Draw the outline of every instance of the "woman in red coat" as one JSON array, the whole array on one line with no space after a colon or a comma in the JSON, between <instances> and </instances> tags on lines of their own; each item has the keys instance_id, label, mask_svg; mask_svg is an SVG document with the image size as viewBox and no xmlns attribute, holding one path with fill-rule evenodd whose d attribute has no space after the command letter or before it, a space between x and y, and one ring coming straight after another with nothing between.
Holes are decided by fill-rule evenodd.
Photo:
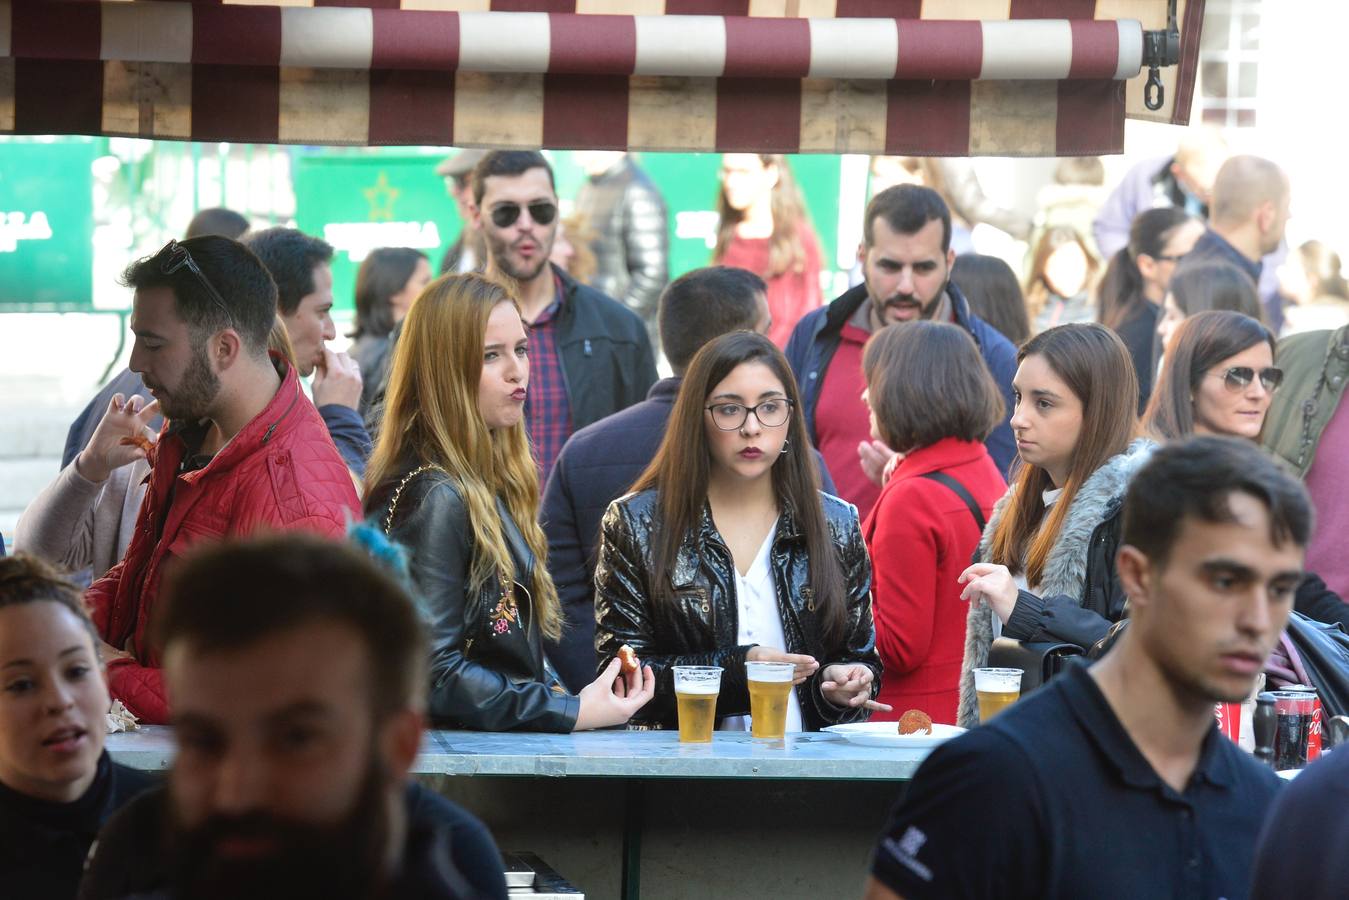
<instances>
[{"instance_id":1,"label":"woman in red coat","mask_svg":"<svg viewBox=\"0 0 1349 900\"><path fill-rule=\"evenodd\" d=\"M959 574L969 565L992 507L1005 491L1005 483L982 442L1003 417L1005 404L971 336L956 325L917 321L885 328L869 341L863 357L873 437L900 451L902 456L862 529L873 560L874 615L878 650L884 667L879 702L893 706L893 712L873 715L873 719L896 719L908 709L921 709L935 722L955 724L968 608L960 598Z\"/></svg>"}]
</instances>

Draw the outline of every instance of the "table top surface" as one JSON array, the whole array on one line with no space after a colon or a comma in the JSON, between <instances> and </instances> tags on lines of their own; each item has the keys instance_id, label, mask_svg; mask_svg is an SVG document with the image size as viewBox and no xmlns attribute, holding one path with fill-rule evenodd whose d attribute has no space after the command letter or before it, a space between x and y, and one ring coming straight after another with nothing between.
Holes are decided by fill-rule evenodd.
<instances>
[{"instance_id":1,"label":"table top surface","mask_svg":"<svg viewBox=\"0 0 1349 900\"><path fill-rule=\"evenodd\" d=\"M928 749L863 747L830 732L790 734L782 741L755 739L745 732L717 732L711 744L681 744L674 731L600 731L565 734L428 731L412 774L556 777L787 779L792 780L910 780ZM117 762L136 768L154 770L167 769L175 752L170 728L145 725L134 732L108 735L107 748Z\"/></svg>"}]
</instances>

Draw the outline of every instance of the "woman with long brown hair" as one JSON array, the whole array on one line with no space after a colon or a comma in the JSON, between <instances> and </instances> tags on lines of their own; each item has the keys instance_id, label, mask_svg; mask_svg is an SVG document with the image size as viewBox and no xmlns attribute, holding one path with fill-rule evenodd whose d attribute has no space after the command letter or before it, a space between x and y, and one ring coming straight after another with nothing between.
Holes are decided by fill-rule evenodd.
<instances>
[{"instance_id":1,"label":"woman with long brown hair","mask_svg":"<svg viewBox=\"0 0 1349 900\"><path fill-rule=\"evenodd\" d=\"M577 696L569 695L544 663L542 641L560 636L562 615L555 588L545 566L546 540L538 522L539 488L522 413L529 380L528 340L516 300L502 285L481 275L444 276L427 287L410 309L394 353L383 424L367 470L366 515L410 552L410 570L433 638L429 711L440 725L498 731L514 729L563 732L622 724L651 697L653 681L649 668L620 679L617 661Z\"/></svg>"},{"instance_id":2,"label":"woman with long brown hair","mask_svg":"<svg viewBox=\"0 0 1349 900\"><path fill-rule=\"evenodd\" d=\"M772 321L767 336L777 345L784 348L799 318L822 304L820 281L822 261L820 246L785 156L778 154L724 154L717 203L719 223L712 264L744 268L762 277L767 284L767 299Z\"/></svg>"},{"instance_id":3,"label":"woman with long brown hair","mask_svg":"<svg viewBox=\"0 0 1349 900\"><path fill-rule=\"evenodd\" d=\"M676 724L672 666L713 665L724 668L716 711L723 728L743 728L749 704L746 661L793 662L796 688L789 699L787 730L808 730L865 717L870 709L886 709L874 701L880 675L870 603L871 570L855 507L821 492L793 377L784 355L765 336L735 331L709 342L694 358L686 374L658 454L628 495L610 505L603 521L596 579L597 648L601 668L626 643L656 672L656 698L635 719L658 728Z\"/></svg>"},{"instance_id":4,"label":"woman with long brown hair","mask_svg":"<svg viewBox=\"0 0 1349 900\"><path fill-rule=\"evenodd\" d=\"M1116 334L1098 323L1057 326L1034 337L1021 348L1014 386L1015 410L1011 420L1022 465L1013 485L996 505L979 546L978 562L961 573L962 599L970 600L958 717L963 726L979 721L972 670L985 665L994 633L1023 641L1066 641L1090 649L1125 612L1126 597L1115 570L1115 552L1120 542L1120 507L1130 477L1145 462L1156 444L1136 438L1137 381L1127 350Z\"/></svg>"}]
</instances>

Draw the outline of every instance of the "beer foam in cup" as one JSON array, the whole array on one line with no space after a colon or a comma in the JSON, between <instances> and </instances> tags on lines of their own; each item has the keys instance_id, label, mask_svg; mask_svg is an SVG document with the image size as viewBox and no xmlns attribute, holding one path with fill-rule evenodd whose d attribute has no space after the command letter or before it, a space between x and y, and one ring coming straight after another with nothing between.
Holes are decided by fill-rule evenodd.
<instances>
[{"instance_id":1,"label":"beer foam in cup","mask_svg":"<svg viewBox=\"0 0 1349 900\"><path fill-rule=\"evenodd\" d=\"M749 680L764 683L772 683L791 682L794 677L795 664L780 662L746 662L747 676Z\"/></svg>"},{"instance_id":2,"label":"beer foam in cup","mask_svg":"<svg viewBox=\"0 0 1349 900\"><path fill-rule=\"evenodd\" d=\"M676 691L687 694L718 694L722 671L721 667L687 666L674 666L673 670Z\"/></svg>"},{"instance_id":3,"label":"beer foam in cup","mask_svg":"<svg viewBox=\"0 0 1349 900\"><path fill-rule=\"evenodd\" d=\"M995 693L1019 691L1023 673L1023 669L1007 668L975 668L974 673L976 690Z\"/></svg>"}]
</instances>

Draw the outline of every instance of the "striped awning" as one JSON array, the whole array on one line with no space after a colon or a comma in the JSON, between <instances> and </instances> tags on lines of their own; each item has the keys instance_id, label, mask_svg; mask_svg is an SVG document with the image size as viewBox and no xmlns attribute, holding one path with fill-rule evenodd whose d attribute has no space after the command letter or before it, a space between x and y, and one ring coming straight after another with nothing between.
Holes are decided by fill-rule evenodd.
<instances>
[{"instance_id":1,"label":"striped awning","mask_svg":"<svg viewBox=\"0 0 1349 900\"><path fill-rule=\"evenodd\" d=\"M1164 70L1169 105L1154 115L1141 110L1143 29L1164 27L1166 0L400 0L166 2L162 0L47 2L0 0L0 133L125 135L151 138L319 144L395 144L712 151L896 153L918 155L1085 155L1121 152L1125 114L1184 123L1189 109L1203 0L1182 0L1185 50L1179 69Z\"/></svg>"}]
</instances>

